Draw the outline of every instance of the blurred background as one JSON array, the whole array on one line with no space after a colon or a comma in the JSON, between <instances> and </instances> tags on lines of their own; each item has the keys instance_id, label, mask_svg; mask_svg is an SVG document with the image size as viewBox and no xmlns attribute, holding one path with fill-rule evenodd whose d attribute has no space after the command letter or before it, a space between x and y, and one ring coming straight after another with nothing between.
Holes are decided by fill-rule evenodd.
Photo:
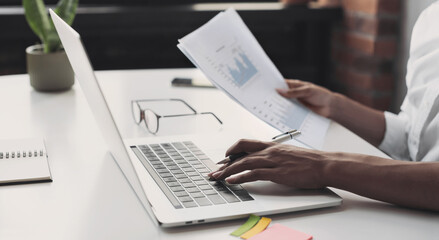
<instances>
[{"instance_id":1,"label":"blurred background","mask_svg":"<svg viewBox=\"0 0 439 240\"><path fill-rule=\"evenodd\" d=\"M78 12L73 26L82 36L95 70L124 69L180 68L194 67L176 47L177 40L203 24L223 9L232 6L236 8L241 16L267 53L286 78L296 78L313 82L342 93L365 104L379 109L397 112L405 94L405 74L412 27L421 11L435 0L319 0L310 4L292 4L293 0L276 1L242 0L218 4L210 0L80 0ZM0 75L17 74L26 73L25 48L36 43L38 39L29 28L25 20L20 0L0 0ZM57 0L44 0L48 6L56 4Z\"/></svg>"}]
</instances>

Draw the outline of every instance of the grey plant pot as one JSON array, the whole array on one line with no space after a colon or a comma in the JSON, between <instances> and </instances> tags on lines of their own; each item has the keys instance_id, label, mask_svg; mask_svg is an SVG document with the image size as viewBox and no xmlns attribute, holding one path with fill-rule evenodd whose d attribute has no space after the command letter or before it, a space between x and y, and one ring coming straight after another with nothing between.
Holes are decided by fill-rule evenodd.
<instances>
[{"instance_id":1,"label":"grey plant pot","mask_svg":"<svg viewBox=\"0 0 439 240\"><path fill-rule=\"evenodd\" d=\"M70 89L74 83L74 73L66 54L65 51L60 51L52 53L43 53L43 45L34 45L27 48L26 49L27 69L30 79L30 83L33 88L38 91L64 91Z\"/></svg>"}]
</instances>

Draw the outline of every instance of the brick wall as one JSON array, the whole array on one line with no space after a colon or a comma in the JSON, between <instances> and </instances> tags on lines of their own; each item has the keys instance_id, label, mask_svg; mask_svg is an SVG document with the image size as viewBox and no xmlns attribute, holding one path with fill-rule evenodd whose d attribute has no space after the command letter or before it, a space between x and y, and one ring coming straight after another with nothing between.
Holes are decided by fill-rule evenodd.
<instances>
[{"instance_id":1,"label":"brick wall","mask_svg":"<svg viewBox=\"0 0 439 240\"><path fill-rule=\"evenodd\" d=\"M333 41L332 54L334 66L334 73L333 80L336 87L339 91L356 100L362 103L375 108L383 110L389 109L391 104L396 82L396 71L399 30L400 0L342 0L342 6L344 10L344 21L335 31L333 35Z\"/></svg>"}]
</instances>

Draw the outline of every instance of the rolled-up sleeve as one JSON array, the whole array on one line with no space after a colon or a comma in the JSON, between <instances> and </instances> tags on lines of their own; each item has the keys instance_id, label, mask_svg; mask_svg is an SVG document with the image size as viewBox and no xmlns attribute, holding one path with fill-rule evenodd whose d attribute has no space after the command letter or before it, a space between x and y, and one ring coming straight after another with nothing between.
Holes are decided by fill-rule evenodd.
<instances>
[{"instance_id":1,"label":"rolled-up sleeve","mask_svg":"<svg viewBox=\"0 0 439 240\"><path fill-rule=\"evenodd\" d=\"M410 159L408 147L408 129L409 119L407 115L402 110L398 115L388 112L383 113L385 114L386 129L385 134L383 140L380 145L379 148L395 159L406 160Z\"/></svg>"}]
</instances>

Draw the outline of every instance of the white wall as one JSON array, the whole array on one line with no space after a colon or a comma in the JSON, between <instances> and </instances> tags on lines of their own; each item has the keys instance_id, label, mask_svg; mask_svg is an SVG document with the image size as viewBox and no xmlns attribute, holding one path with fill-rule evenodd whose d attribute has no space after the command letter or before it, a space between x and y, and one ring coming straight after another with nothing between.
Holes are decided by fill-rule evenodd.
<instances>
[{"instance_id":1,"label":"white wall","mask_svg":"<svg viewBox=\"0 0 439 240\"><path fill-rule=\"evenodd\" d=\"M413 27L419 15L424 9L437 0L402 0L403 8L402 12L401 37L402 40L400 48L401 58L399 65L398 72L398 80L394 105L393 111L399 112L399 107L403 100L406 93L405 77L406 73L406 68L409 55L410 40Z\"/></svg>"}]
</instances>

